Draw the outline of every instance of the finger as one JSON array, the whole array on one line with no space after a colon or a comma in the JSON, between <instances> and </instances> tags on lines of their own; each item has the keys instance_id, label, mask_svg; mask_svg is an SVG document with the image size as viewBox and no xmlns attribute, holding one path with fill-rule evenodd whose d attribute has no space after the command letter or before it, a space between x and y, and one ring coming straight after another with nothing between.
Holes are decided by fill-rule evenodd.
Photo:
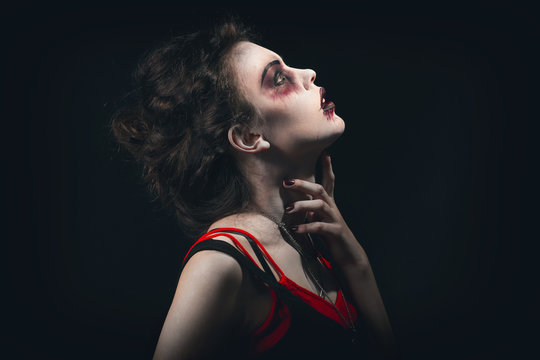
<instances>
[{"instance_id":1,"label":"finger","mask_svg":"<svg viewBox=\"0 0 540 360\"><path fill-rule=\"evenodd\" d=\"M310 195L315 199L321 199L329 204L333 204L333 199L329 196L324 187L320 184L307 181L299 179L293 179L289 180L283 180L283 186L287 189L304 193Z\"/></svg>"},{"instance_id":2,"label":"finger","mask_svg":"<svg viewBox=\"0 0 540 360\"><path fill-rule=\"evenodd\" d=\"M317 234L323 236L328 239L333 238L339 236L338 231L339 233L339 226L333 223L319 222L314 222L312 223L300 224L296 226L295 233L304 233Z\"/></svg>"},{"instance_id":3,"label":"finger","mask_svg":"<svg viewBox=\"0 0 540 360\"><path fill-rule=\"evenodd\" d=\"M336 221L334 213L330 205L321 199L316 199L312 200L303 200L292 203L286 208L286 212L288 213L303 212L314 213L313 217L317 216L320 220L327 221Z\"/></svg>"},{"instance_id":4,"label":"finger","mask_svg":"<svg viewBox=\"0 0 540 360\"><path fill-rule=\"evenodd\" d=\"M306 222L308 222L308 223L320 220L313 211L308 211L306 215Z\"/></svg>"},{"instance_id":5,"label":"finger","mask_svg":"<svg viewBox=\"0 0 540 360\"><path fill-rule=\"evenodd\" d=\"M334 191L335 175L333 172L330 155L324 153L322 160L322 180L321 178L322 185L325 189L327 193L330 197L334 197Z\"/></svg>"}]
</instances>

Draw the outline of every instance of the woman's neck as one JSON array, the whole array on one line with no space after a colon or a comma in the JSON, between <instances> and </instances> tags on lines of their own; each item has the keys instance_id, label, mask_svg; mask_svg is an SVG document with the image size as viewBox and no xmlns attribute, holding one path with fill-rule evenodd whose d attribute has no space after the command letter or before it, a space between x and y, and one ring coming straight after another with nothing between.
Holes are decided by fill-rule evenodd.
<instances>
[{"instance_id":1,"label":"woman's neck","mask_svg":"<svg viewBox=\"0 0 540 360\"><path fill-rule=\"evenodd\" d=\"M249 171L244 172L247 176L252 188L252 192L251 210L257 212L262 212L286 223L293 223L297 224L303 222L306 213L295 213L290 215L285 213L285 207L296 201L311 199L309 195L286 189L283 185L283 181L287 179L300 179L312 182L315 182L315 171L316 165L319 155L307 155L293 159L285 157L272 157L271 154L265 154L261 156L248 158L244 164L249 167Z\"/></svg>"}]
</instances>

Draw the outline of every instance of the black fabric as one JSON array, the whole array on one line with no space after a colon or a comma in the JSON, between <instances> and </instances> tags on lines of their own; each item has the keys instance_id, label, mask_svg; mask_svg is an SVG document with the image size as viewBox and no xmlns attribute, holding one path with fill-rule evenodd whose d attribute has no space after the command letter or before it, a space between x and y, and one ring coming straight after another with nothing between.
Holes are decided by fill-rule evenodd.
<instances>
[{"instance_id":1,"label":"black fabric","mask_svg":"<svg viewBox=\"0 0 540 360\"><path fill-rule=\"evenodd\" d=\"M266 260L262 252L257 245L253 238L241 232L231 230L227 230L225 231L218 228L219 229L214 229L209 231L218 230L221 232L232 233L240 235L246 238L254 251L265 272L269 274L271 274L272 273Z\"/></svg>"},{"instance_id":2,"label":"black fabric","mask_svg":"<svg viewBox=\"0 0 540 360\"><path fill-rule=\"evenodd\" d=\"M348 359L371 359L375 358L372 347L367 340L367 335L363 334L361 325L358 320L355 327L361 330L354 335L350 330L344 329L341 325L318 312L278 282L269 270L264 271L232 245L220 240L207 239L195 245L188 255L184 264L197 252L205 250L214 250L223 252L233 257L247 273L272 288L287 306L290 312L290 326L286 333L275 346L264 352L251 357L247 355L248 339L240 339L237 344L232 344L227 348L230 353L224 358L267 359L330 359L344 356ZM252 246L256 254L263 255L254 241ZM261 263L267 263L260 258Z\"/></svg>"}]
</instances>

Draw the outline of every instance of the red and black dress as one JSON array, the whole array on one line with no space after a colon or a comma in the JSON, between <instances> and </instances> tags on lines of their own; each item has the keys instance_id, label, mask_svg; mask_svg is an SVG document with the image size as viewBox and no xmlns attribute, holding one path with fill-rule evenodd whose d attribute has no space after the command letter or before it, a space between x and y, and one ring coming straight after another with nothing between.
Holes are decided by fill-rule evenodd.
<instances>
[{"instance_id":1,"label":"red and black dress","mask_svg":"<svg viewBox=\"0 0 540 360\"><path fill-rule=\"evenodd\" d=\"M299 359L299 357L307 359L329 359L335 356L348 355L357 355L369 360L371 351L369 344L357 333L353 333L346 319L350 319L356 323L355 328L359 329L356 310L345 298L342 290L338 290L335 307L325 299L304 288L287 278L258 240L246 231L235 228L218 228L210 231L204 235L191 247L183 261L184 266L195 253L204 250L215 250L228 254L238 261L244 271L250 274L270 288L273 299L272 309L264 323L247 339L242 339L236 344L231 343L227 350L235 358L278 359ZM245 236L262 266L262 269L234 236ZM224 241L212 239L218 236L224 236L232 240L236 247ZM322 261L331 270L331 264L319 254ZM274 278L270 265L277 272L279 279Z\"/></svg>"}]
</instances>

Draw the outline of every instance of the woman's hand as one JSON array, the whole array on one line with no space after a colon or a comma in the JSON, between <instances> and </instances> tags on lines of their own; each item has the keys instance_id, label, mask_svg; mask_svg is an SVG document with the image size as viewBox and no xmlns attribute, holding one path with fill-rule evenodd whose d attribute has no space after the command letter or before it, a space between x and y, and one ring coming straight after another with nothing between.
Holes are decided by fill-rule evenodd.
<instances>
[{"instance_id":1,"label":"woman's hand","mask_svg":"<svg viewBox=\"0 0 540 360\"><path fill-rule=\"evenodd\" d=\"M352 266L363 266L368 265L367 260L367 256L343 218L334 200L334 188L335 176L332 169L331 159L329 155L324 154L322 157L322 185L320 184L298 179L284 180L283 185L287 189L311 195L312 200L302 200L289 204L286 209L286 212L291 214L297 212L307 212L308 223L303 224L299 224L294 228L297 233L309 233L321 235L326 241L328 247L335 262L342 268L346 268Z\"/></svg>"},{"instance_id":2,"label":"woman's hand","mask_svg":"<svg viewBox=\"0 0 540 360\"><path fill-rule=\"evenodd\" d=\"M376 344L383 356L390 359L396 358L395 345L391 326L370 265L367 256L344 220L333 198L335 177L332 168L330 155L323 155L322 162L322 184L296 179L284 181L284 187L291 190L301 192L312 196L312 200L301 200L290 204L286 209L287 213L300 212L307 212L309 223L297 225L296 232L319 234L325 239L334 261L343 272L349 291L360 314L371 329Z\"/></svg>"}]
</instances>

